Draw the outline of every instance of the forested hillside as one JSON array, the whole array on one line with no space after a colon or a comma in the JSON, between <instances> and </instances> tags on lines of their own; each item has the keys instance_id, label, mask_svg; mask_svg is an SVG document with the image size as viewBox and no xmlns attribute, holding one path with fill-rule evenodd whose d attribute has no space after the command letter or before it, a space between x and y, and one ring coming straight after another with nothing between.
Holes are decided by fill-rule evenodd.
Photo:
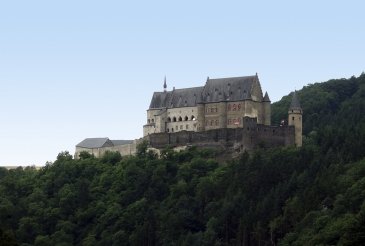
<instances>
[{"instance_id":1,"label":"forested hillside","mask_svg":"<svg viewBox=\"0 0 365 246\"><path fill-rule=\"evenodd\" d=\"M30 168L11 170L0 169L0 245L263 245L364 245L365 237L365 74L355 78L335 80L307 86L297 92L303 108L304 142L302 148L259 149L251 154L245 153L238 158L218 163L215 159L220 154L210 150L191 149L176 153L167 148L160 158L146 151L146 144L139 145L137 157L122 157L116 153L109 153L99 160L85 153L80 160L75 160L66 152L60 153L54 163L49 163L39 171ZM291 98L289 94L272 106L274 124L287 117L287 111Z\"/></svg>"}]
</instances>

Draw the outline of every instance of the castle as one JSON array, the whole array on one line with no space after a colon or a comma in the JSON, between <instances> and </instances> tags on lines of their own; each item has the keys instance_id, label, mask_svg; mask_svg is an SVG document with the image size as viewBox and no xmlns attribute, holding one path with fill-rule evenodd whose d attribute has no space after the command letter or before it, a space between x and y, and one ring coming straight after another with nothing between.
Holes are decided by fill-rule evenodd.
<instances>
[{"instance_id":1,"label":"castle","mask_svg":"<svg viewBox=\"0 0 365 246\"><path fill-rule=\"evenodd\" d=\"M235 150L239 152L246 149L253 149L258 146L269 147L295 145L299 147L302 145L302 110L295 91L288 112L288 123L277 126L271 126L271 103L267 92L263 95L258 75L251 76L213 79L207 78L204 86L167 91L167 83L165 78L162 92L154 92L147 114L147 121L143 128L143 139L148 141L150 147L157 150L170 146L176 148L193 145L205 147L211 147ZM131 142L122 142L105 138L89 138L76 145L75 158L82 151L90 152L96 156L100 156L107 151L118 151L123 155L133 155L136 151L136 146L142 139Z\"/></svg>"}]
</instances>

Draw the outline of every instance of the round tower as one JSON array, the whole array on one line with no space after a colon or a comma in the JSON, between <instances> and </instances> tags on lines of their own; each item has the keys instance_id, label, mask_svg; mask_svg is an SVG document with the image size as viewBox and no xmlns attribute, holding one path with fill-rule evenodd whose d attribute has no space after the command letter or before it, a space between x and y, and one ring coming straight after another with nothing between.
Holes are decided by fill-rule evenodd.
<instances>
[{"instance_id":1,"label":"round tower","mask_svg":"<svg viewBox=\"0 0 365 246\"><path fill-rule=\"evenodd\" d=\"M296 91L294 91L292 98L291 104L288 113L288 125L290 126L294 126L295 130L295 144L298 148L302 146L302 116L303 112L298 99L297 96Z\"/></svg>"},{"instance_id":2,"label":"round tower","mask_svg":"<svg viewBox=\"0 0 365 246\"><path fill-rule=\"evenodd\" d=\"M266 92L264 97L263 100L263 111L264 125L266 125L270 126L271 124L271 101L267 92Z\"/></svg>"}]
</instances>

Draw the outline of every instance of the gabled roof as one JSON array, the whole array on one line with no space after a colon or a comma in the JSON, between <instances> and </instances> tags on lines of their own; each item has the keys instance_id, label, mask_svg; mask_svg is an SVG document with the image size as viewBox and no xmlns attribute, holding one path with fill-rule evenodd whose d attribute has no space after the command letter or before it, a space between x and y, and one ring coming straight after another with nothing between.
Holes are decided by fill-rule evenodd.
<instances>
[{"instance_id":1,"label":"gabled roof","mask_svg":"<svg viewBox=\"0 0 365 246\"><path fill-rule=\"evenodd\" d=\"M257 74L252 76L238 77L225 78L211 79L207 79L205 86L199 87L188 88L162 92L154 92L149 109L175 108L184 107L191 107L195 106L199 103L206 103L226 101L240 101L248 99L262 100L263 99L260 85ZM267 95L266 100L270 101Z\"/></svg>"},{"instance_id":2,"label":"gabled roof","mask_svg":"<svg viewBox=\"0 0 365 246\"><path fill-rule=\"evenodd\" d=\"M76 145L76 147L87 148L91 149L96 148L106 147L110 147L114 146L111 140L108 139L110 138L87 138L83 140L83 141Z\"/></svg>"},{"instance_id":3,"label":"gabled roof","mask_svg":"<svg viewBox=\"0 0 365 246\"><path fill-rule=\"evenodd\" d=\"M204 87L191 87L193 88L177 89L172 91L172 97L170 102L168 106L169 108L184 107L189 107L196 106L197 100L200 96L202 92Z\"/></svg>"},{"instance_id":4,"label":"gabled roof","mask_svg":"<svg viewBox=\"0 0 365 246\"><path fill-rule=\"evenodd\" d=\"M202 96L203 102L207 103L211 102L228 101L238 101L252 98L251 97L251 94L254 83L256 82L257 76L246 76L244 77L221 78L219 79L208 79L204 88Z\"/></svg>"},{"instance_id":5,"label":"gabled roof","mask_svg":"<svg viewBox=\"0 0 365 246\"><path fill-rule=\"evenodd\" d=\"M172 91L168 91L170 92L154 92L150 105L149 109L156 109L168 107L168 105L171 99L172 93Z\"/></svg>"},{"instance_id":6,"label":"gabled roof","mask_svg":"<svg viewBox=\"0 0 365 246\"><path fill-rule=\"evenodd\" d=\"M296 91L293 92L292 100L290 106L289 110L290 109L301 109L301 106L298 98L297 95Z\"/></svg>"}]
</instances>

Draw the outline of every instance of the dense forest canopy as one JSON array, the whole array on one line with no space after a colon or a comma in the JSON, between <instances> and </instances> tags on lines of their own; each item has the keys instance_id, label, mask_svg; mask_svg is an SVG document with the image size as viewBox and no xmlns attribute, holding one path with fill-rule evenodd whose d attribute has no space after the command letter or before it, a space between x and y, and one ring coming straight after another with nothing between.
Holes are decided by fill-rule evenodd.
<instances>
[{"instance_id":1,"label":"dense forest canopy","mask_svg":"<svg viewBox=\"0 0 365 246\"><path fill-rule=\"evenodd\" d=\"M365 74L361 76L308 85L298 92L303 110L304 142L302 148L259 149L249 154L244 152L239 158L220 162L216 161L218 152L193 148L177 153L165 148L160 158L146 150L146 145L140 145L136 157L122 157L117 153L109 152L102 158L95 158L84 152L79 160L74 160L68 152L61 152L54 163L49 163L39 171L31 167L12 170L0 169L0 245L364 245L365 229ZM272 105L274 123L286 118L291 96L289 95Z\"/></svg>"}]
</instances>

